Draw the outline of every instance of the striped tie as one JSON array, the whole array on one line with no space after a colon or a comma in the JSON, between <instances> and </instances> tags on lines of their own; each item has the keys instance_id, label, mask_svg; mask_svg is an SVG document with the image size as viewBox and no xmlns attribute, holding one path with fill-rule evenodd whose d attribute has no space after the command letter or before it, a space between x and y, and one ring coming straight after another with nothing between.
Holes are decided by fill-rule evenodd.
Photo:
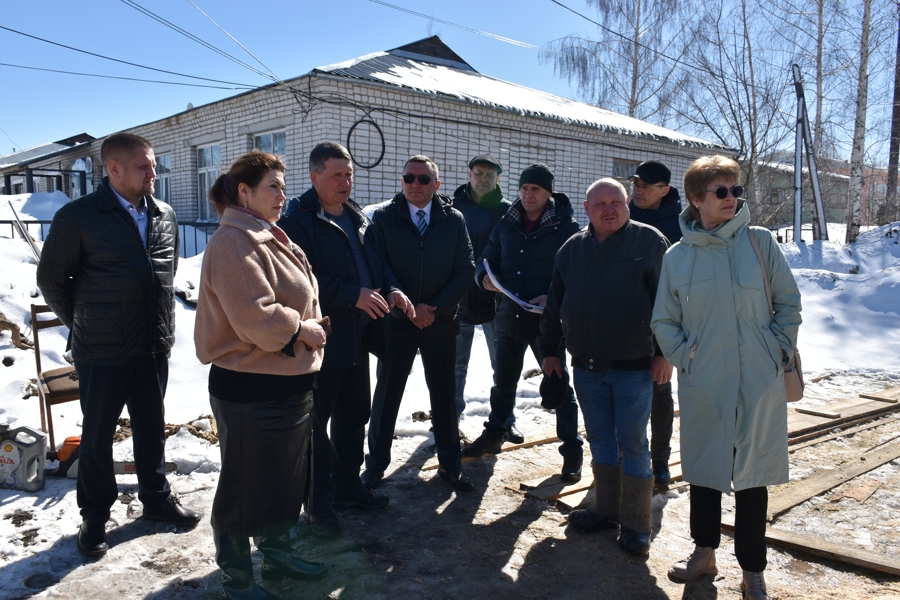
<instances>
[{"instance_id":1,"label":"striped tie","mask_svg":"<svg viewBox=\"0 0 900 600\"><path fill-rule=\"evenodd\" d=\"M420 235L424 235L427 225L425 218L426 214L424 210L420 209L416 213L416 214L418 220L417 225Z\"/></svg>"}]
</instances>

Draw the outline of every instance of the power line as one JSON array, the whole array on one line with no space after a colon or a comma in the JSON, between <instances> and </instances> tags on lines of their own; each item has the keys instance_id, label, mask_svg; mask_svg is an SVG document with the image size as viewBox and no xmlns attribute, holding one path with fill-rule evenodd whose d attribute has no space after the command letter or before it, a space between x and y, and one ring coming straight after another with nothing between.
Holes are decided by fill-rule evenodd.
<instances>
[{"instance_id":1,"label":"power line","mask_svg":"<svg viewBox=\"0 0 900 600\"><path fill-rule=\"evenodd\" d=\"M186 78L244 87L249 87L244 84L190 75L147 66L118 59L95 53L70 46L42 38L0 25L0 29L53 45L77 52L119 63L140 68Z\"/></svg>"},{"instance_id":2,"label":"power line","mask_svg":"<svg viewBox=\"0 0 900 600\"><path fill-rule=\"evenodd\" d=\"M0 132L2 132L10 142L14 145L12 146L21 148L21 145L20 145L13 140L11 138L6 131L1 128L0 127Z\"/></svg>"},{"instance_id":3,"label":"power line","mask_svg":"<svg viewBox=\"0 0 900 600\"><path fill-rule=\"evenodd\" d=\"M151 80L136 78L77 72L20 65L5 63L0 63L1 66L40 71L81 76L142 82L192 87L227 90L235 90L256 89L258 86L244 85L234 87L216 86L183 82L176 82L156 80Z\"/></svg>"},{"instance_id":4,"label":"power line","mask_svg":"<svg viewBox=\"0 0 900 600\"><path fill-rule=\"evenodd\" d=\"M284 83L281 79L276 76L272 70L227 31L214 20L210 17L191 0L187 0L191 5L226 35L270 73L273 80L279 83Z\"/></svg>"},{"instance_id":5,"label":"power line","mask_svg":"<svg viewBox=\"0 0 900 600\"><path fill-rule=\"evenodd\" d=\"M186 37L241 66L267 79L278 82L278 80L270 75L246 63L176 25L172 23L140 5L132 0L121 0L125 4L129 6Z\"/></svg>"},{"instance_id":6,"label":"power line","mask_svg":"<svg viewBox=\"0 0 900 600\"><path fill-rule=\"evenodd\" d=\"M462 25L421 13L385 2L382 0L368 0L371 2L381 5L422 18L480 35L502 42L529 49L540 51L545 51L557 54L554 50L545 50L538 46L477 29Z\"/></svg>"}]
</instances>

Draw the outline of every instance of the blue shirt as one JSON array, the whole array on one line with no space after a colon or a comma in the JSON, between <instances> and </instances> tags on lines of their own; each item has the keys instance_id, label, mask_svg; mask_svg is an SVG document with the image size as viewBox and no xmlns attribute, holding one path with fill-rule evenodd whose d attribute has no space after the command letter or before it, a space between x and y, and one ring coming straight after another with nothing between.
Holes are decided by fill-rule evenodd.
<instances>
[{"instance_id":1,"label":"blue shirt","mask_svg":"<svg viewBox=\"0 0 900 600\"><path fill-rule=\"evenodd\" d=\"M147 248L147 237L148 225L147 204L145 198L141 197L140 206L136 208L132 203L125 199L110 185L110 187L122 207L134 220L136 224L144 247Z\"/></svg>"}]
</instances>

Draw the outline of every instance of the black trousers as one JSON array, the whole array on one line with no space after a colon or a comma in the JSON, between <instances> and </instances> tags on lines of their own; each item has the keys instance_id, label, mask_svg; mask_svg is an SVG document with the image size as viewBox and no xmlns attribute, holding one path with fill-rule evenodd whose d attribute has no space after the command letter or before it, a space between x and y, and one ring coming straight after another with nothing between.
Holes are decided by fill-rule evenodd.
<instances>
[{"instance_id":1,"label":"black trousers","mask_svg":"<svg viewBox=\"0 0 900 600\"><path fill-rule=\"evenodd\" d=\"M652 463L668 463L671 452L670 444L673 431L674 405L671 382L663 384L653 383L653 392L650 423L651 427L651 438L650 443Z\"/></svg>"},{"instance_id":2,"label":"black trousers","mask_svg":"<svg viewBox=\"0 0 900 600\"><path fill-rule=\"evenodd\" d=\"M434 438L441 467L454 471L461 470L461 452L459 444L458 421L455 405L455 364L456 336L409 335L405 336L386 336L384 357L373 397L372 414L368 435L369 453L366 457L366 468L376 471L384 471L392 461L390 452L397 418L407 380L418 349L422 359L426 383L429 390Z\"/></svg>"},{"instance_id":3,"label":"black trousers","mask_svg":"<svg viewBox=\"0 0 900 600\"><path fill-rule=\"evenodd\" d=\"M369 420L371 408L369 361L367 353L358 365L352 367L323 369L317 373L317 388L314 392L313 452L312 487L309 502L309 512L314 515L322 515L331 511L333 496L346 497L361 489L359 475L364 456L365 427Z\"/></svg>"},{"instance_id":4,"label":"black trousers","mask_svg":"<svg viewBox=\"0 0 900 600\"><path fill-rule=\"evenodd\" d=\"M765 538L768 494L766 487L758 487L735 492L735 554L741 569L752 572L762 572L767 566ZM690 489L690 526L692 539L700 547L718 548L720 539L721 523L721 491L691 484Z\"/></svg>"},{"instance_id":5,"label":"black trousers","mask_svg":"<svg viewBox=\"0 0 900 600\"><path fill-rule=\"evenodd\" d=\"M83 414L81 442L79 452L77 487L77 501L84 519L108 520L111 507L119 495L114 473L112 448L113 438L123 407L127 406L131 422L135 464L139 487L139 499L146 506L155 504L166 499L171 491L165 475L165 436L164 399L168 377L168 361L165 354L147 354L126 358L122 364L106 365L76 361L75 366L79 376L80 401Z\"/></svg>"}]
</instances>

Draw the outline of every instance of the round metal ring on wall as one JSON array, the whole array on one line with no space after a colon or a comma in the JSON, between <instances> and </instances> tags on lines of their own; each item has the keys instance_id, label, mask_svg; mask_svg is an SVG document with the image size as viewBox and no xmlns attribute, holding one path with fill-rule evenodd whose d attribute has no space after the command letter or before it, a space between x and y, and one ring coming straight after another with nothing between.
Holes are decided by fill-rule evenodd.
<instances>
[{"instance_id":1,"label":"round metal ring on wall","mask_svg":"<svg viewBox=\"0 0 900 600\"><path fill-rule=\"evenodd\" d=\"M353 162L362 169L371 169L377 166L383 159L386 151L386 147L384 135L379 126L372 120L367 118L363 118L354 123L349 130L347 136L347 147L350 152ZM375 128L381 141L381 150L377 159L372 164L364 164L357 160L357 154L354 150L351 141L354 132L360 124L368 124Z\"/></svg>"}]
</instances>

